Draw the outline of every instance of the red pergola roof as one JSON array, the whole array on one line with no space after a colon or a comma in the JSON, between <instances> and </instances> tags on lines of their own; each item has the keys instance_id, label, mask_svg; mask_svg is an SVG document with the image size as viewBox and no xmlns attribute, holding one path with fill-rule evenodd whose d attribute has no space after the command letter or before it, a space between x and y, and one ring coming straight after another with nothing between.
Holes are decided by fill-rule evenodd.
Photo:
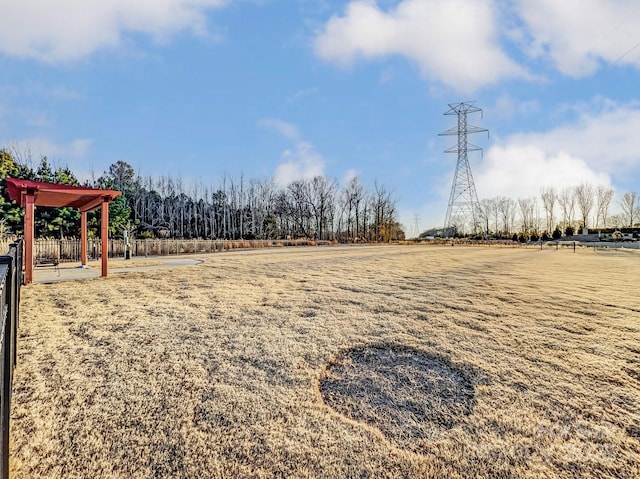
<instances>
[{"instance_id":1,"label":"red pergola roof","mask_svg":"<svg viewBox=\"0 0 640 479\"><path fill-rule=\"evenodd\" d=\"M23 179L11 178L6 178L6 182L10 199L19 203L24 209L25 205L25 193L29 190L33 191L36 206L67 207L72 207L82 211L91 211L100 207L106 197L110 202L122 193L118 191L97 189L35 181Z\"/></svg>"},{"instance_id":2,"label":"red pergola roof","mask_svg":"<svg viewBox=\"0 0 640 479\"><path fill-rule=\"evenodd\" d=\"M87 232L87 212L101 207L101 243L102 277L107 276L108 268L108 240L109 204L112 200L121 195L120 191L96 189L13 178L5 178L9 196L12 200L18 202L25 211L24 224L25 249L24 253L25 275L25 284L31 283L33 279L34 258L33 251L35 206L66 207L72 207L81 211L81 263L86 266L87 260L86 242Z\"/></svg>"}]
</instances>

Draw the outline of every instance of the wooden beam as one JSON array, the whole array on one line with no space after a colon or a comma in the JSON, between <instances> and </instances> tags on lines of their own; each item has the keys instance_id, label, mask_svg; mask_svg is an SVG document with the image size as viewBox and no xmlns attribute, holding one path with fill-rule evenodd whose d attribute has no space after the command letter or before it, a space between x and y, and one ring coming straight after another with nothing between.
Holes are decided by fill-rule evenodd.
<instances>
[{"instance_id":1,"label":"wooden beam","mask_svg":"<svg viewBox=\"0 0 640 479\"><path fill-rule=\"evenodd\" d=\"M100 196L91 200L86 203L80 208L78 209L82 212L88 212L98 208L105 201L104 198L109 198L107 197Z\"/></svg>"},{"instance_id":2,"label":"wooden beam","mask_svg":"<svg viewBox=\"0 0 640 479\"><path fill-rule=\"evenodd\" d=\"M104 196L101 208L101 250L102 276L106 277L108 273L108 235L109 213L109 203L110 199L108 196Z\"/></svg>"}]
</instances>

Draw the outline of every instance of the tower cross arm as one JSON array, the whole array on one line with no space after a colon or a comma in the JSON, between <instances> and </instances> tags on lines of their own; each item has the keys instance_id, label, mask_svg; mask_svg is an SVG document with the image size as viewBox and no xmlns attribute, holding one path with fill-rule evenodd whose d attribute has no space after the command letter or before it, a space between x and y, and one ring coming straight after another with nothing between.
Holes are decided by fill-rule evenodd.
<instances>
[{"instance_id":1,"label":"tower cross arm","mask_svg":"<svg viewBox=\"0 0 640 479\"><path fill-rule=\"evenodd\" d=\"M471 125L466 125L465 134L471 134L484 132L488 132L488 129L475 126ZM460 133L459 127L453 127L443 132L438 134L438 136L458 136Z\"/></svg>"},{"instance_id":2,"label":"tower cross arm","mask_svg":"<svg viewBox=\"0 0 640 479\"><path fill-rule=\"evenodd\" d=\"M447 105L451 108L443 115L457 115L461 113L463 114L479 112L483 110L473 105L476 102L460 102L462 103L450 104Z\"/></svg>"},{"instance_id":3,"label":"tower cross arm","mask_svg":"<svg viewBox=\"0 0 640 479\"><path fill-rule=\"evenodd\" d=\"M475 145L468 143L464 151L482 151L482 148L479 147ZM457 153L461 151L459 147L456 145L444 150L444 153Z\"/></svg>"},{"instance_id":4,"label":"tower cross arm","mask_svg":"<svg viewBox=\"0 0 640 479\"><path fill-rule=\"evenodd\" d=\"M458 129L457 127L453 127L443 132L438 134L438 136L457 136L458 134Z\"/></svg>"},{"instance_id":5,"label":"tower cross arm","mask_svg":"<svg viewBox=\"0 0 640 479\"><path fill-rule=\"evenodd\" d=\"M487 132L489 131L488 129L475 126L471 125L467 125L467 134L479 133L483 132Z\"/></svg>"}]
</instances>

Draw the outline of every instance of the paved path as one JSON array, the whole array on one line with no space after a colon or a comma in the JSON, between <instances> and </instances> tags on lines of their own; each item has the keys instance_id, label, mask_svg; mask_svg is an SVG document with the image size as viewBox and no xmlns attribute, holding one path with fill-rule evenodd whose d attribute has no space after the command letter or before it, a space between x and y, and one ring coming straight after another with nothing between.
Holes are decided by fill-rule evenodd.
<instances>
[{"instance_id":1,"label":"paved path","mask_svg":"<svg viewBox=\"0 0 640 479\"><path fill-rule=\"evenodd\" d=\"M66 266L63 262L57 269L51 266L42 267L34 269L34 279L33 283L50 283L64 281L75 281L95 278L99 278L101 271L99 267L89 268ZM179 257L159 257L152 260L163 263L147 266L134 266L122 268L109 268L109 274L172 268L179 266L193 266L202 263L203 260L191 258Z\"/></svg>"}]
</instances>

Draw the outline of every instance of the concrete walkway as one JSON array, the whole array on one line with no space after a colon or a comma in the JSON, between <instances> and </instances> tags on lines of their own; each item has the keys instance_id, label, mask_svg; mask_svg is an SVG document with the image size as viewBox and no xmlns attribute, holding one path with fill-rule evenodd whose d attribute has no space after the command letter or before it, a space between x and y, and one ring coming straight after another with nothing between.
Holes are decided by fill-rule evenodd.
<instances>
[{"instance_id":1,"label":"concrete walkway","mask_svg":"<svg viewBox=\"0 0 640 479\"><path fill-rule=\"evenodd\" d=\"M67 265L63 263L56 268L52 266L41 267L34 269L34 284L39 283L50 283L64 281L73 281L99 278L101 273L100 268L85 268ZM171 268L181 266L193 266L202 263L203 260L191 258L179 257L154 257L152 261L163 262L159 264L144 266L133 266L136 259L132 260L131 267L109 268L109 275L116 273L123 273Z\"/></svg>"}]
</instances>

